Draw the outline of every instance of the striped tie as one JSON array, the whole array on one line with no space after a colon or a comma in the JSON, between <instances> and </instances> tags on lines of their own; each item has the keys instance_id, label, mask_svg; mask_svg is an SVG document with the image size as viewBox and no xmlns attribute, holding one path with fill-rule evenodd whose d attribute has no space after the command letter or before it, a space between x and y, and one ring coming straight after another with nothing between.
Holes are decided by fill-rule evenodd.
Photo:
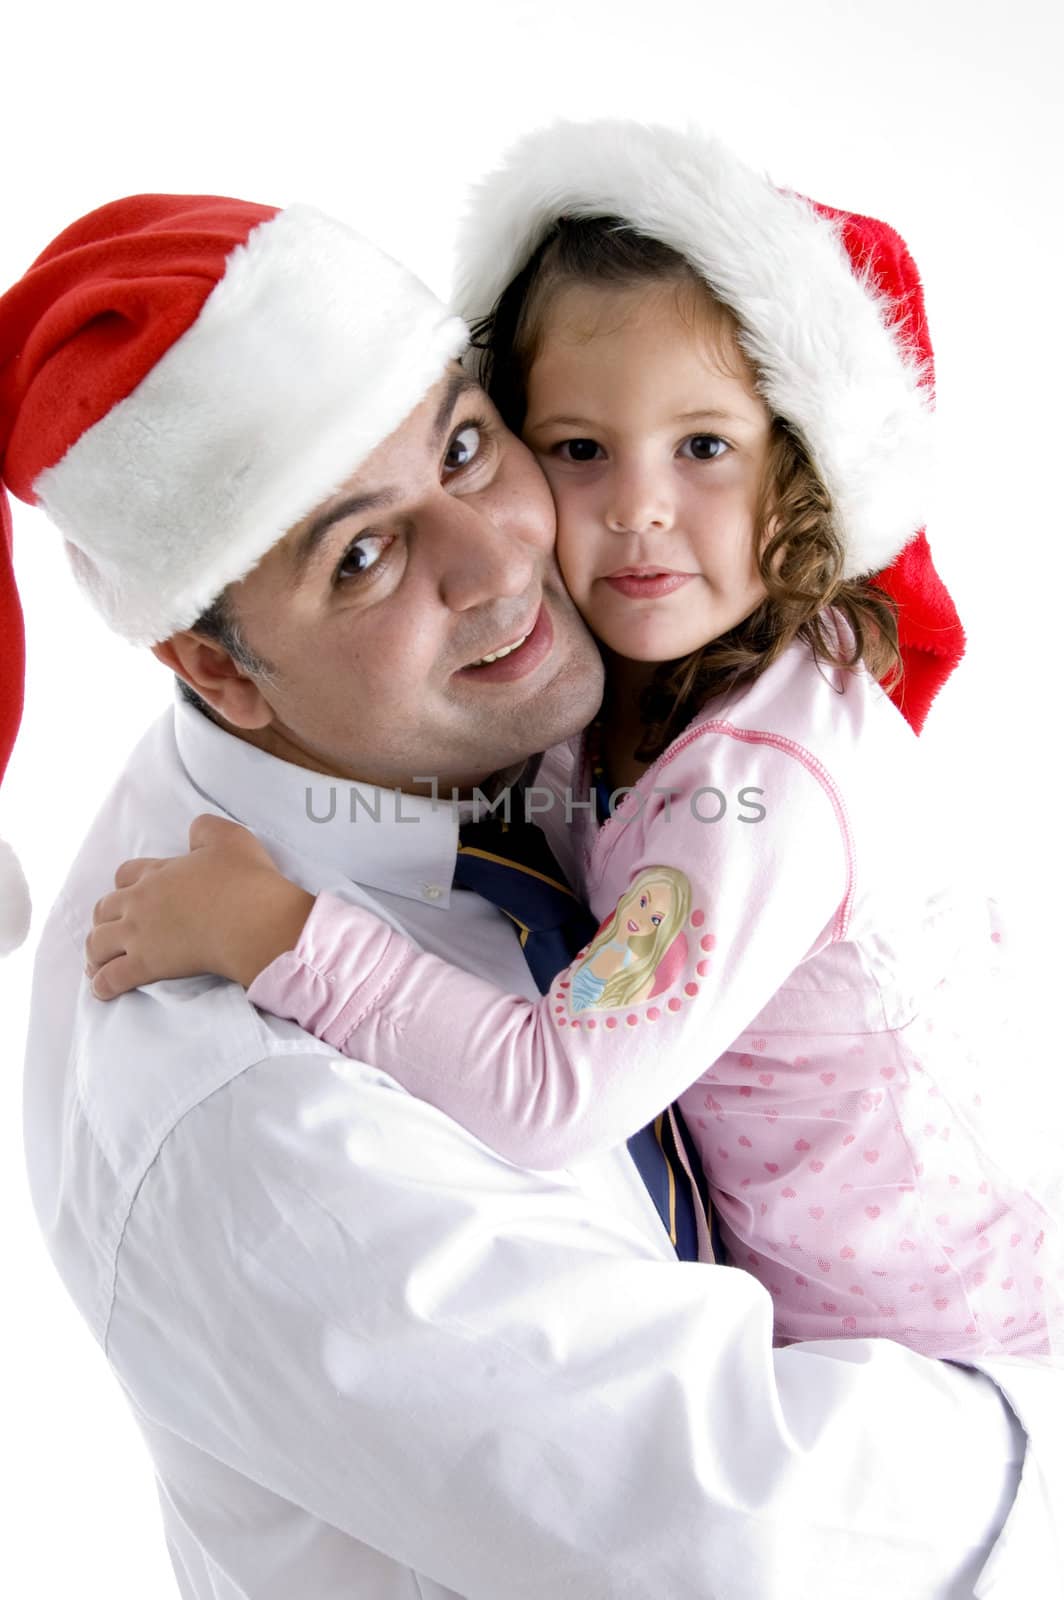
<instances>
[{"instance_id":1,"label":"striped tie","mask_svg":"<svg viewBox=\"0 0 1064 1600\"><path fill-rule=\"evenodd\" d=\"M500 908L515 925L528 966L540 991L546 994L554 978L589 942L597 930L596 920L568 886L542 831L524 821L506 822L494 817L462 826L453 885L474 891ZM675 1105L628 1141L628 1149L681 1260L711 1259L713 1252L708 1221L710 1213L700 1162Z\"/></svg>"}]
</instances>

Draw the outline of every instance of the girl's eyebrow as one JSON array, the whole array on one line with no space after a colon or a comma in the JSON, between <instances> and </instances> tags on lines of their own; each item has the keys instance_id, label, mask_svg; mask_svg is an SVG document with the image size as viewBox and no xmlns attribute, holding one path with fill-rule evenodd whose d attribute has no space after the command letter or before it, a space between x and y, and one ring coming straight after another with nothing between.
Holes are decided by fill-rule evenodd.
<instances>
[{"instance_id":1,"label":"girl's eyebrow","mask_svg":"<svg viewBox=\"0 0 1064 1600\"><path fill-rule=\"evenodd\" d=\"M742 422L749 420L736 413L717 408L710 408L684 412L676 415L673 420L682 421L713 420L726 423Z\"/></svg>"},{"instance_id":2,"label":"girl's eyebrow","mask_svg":"<svg viewBox=\"0 0 1064 1600\"><path fill-rule=\"evenodd\" d=\"M671 420L672 422L715 421L727 424L749 422L750 418L744 418L740 414L717 408L706 408L676 414ZM550 426L561 426L594 429L602 425L586 417L556 414L535 420L527 424L529 431L533 431Z\"/></svg>"},{"instance_id":3,"label":"girl's eyebrow","mask_svg":"<svg viewBox=\"0 0 1064 1600\"><path fill-rule=\"evenodd\" d=\"M553 415L536 421L529 427L538 428L553 425L560 425L576 427L590 427L595 425L586 418L562 415Z\"/></svg>"}]
</instances>

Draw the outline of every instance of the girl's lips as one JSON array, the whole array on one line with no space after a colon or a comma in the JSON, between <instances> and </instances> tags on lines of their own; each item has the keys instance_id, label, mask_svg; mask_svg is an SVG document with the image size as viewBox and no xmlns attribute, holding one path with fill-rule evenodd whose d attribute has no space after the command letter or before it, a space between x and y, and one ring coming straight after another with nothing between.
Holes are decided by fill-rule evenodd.
<instances>
[{"instance_id":1,"label":"girl's lips","mask_svg":"<svg viewBox=\"0 0 1064 1600\"><path fill-rule=\"evenodd\" d=\"M619 573L607 577L603 580L617 591L629 598L638 599L658 598L672 593L690 581L696 574L659 571L651 574Z\"/></svg>"},{"instance_id":2,"label":"girl's lips","mask_svg":"<svg viewBox=\"0 0 1064 1600\"><path fill-rule=\"evenodd\" d=\"M546 604L542 602L532 629L520 647L497 660L481 666L466 666L454 675L466 681L495 684L514 682L534 672L550 654L554 641L553 624Z\"/></svg>"},{"instance_id":3,"label":"girl's lips","mask_svg":"<svg viewBox=\"0 0 1064 1600\"><path fill-rule=\"evenodd\" d=\"M630 917L627 921L627 930L631 933L638 933L639 929L639 925L632 919Z\"/></svg>"}]
</instances>

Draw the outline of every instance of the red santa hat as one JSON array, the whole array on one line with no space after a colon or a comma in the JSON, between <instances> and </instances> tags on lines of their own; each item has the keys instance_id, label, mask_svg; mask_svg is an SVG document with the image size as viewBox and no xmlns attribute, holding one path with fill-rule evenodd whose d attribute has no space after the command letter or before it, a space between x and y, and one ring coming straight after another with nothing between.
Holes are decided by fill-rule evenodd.
<instances>
[{"instance_id":1,"label":"red santa hat","mask_svg":"<svg viewBox=\"0 0 1064 1600\"><path fill-rule=\"evenodd\" d=\"M560 217L616 216L684 256L736 318L765 403L799 431L832 498L848 578L870 575L897 601L904 676L892 696L918 733L932 700L963 654L964 634L952 600L934 568L924 531L930 486L933 361L919 273L901 237L883 222L830 208L774 187L708 136L618 120L583 124L561 122L522 139L477 190L460 236L457 308L471 323L487 314Z\"/></svg>"},{"instance_id":2,"label":"red santa hat","mask_svg":"<svg viewBox=\"0 0 1064 1600\"><path fill-rule=\"evenodd\" d=\"M141 195L104 205L63 232L0 301L0 638L0 780L17 733L23 698L23 630L11 556L11 524L5 489L44 509L63 534L75 575L111 627L135 643L152 644L191 624L230 582L241 579L294 524L332 494L417 405L466 343L466 329L411 273L349 228L308 207L274 208L210 196ZM28 921L28 897L13 855L0 841L0 954L22 942Z\"/></svg>"}]
</instances>

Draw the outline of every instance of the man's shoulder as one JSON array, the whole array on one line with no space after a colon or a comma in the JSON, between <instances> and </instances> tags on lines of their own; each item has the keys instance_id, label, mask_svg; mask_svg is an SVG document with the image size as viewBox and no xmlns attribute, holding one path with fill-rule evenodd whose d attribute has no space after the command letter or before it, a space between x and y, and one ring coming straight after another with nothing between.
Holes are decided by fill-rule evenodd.
<instances>
[{"instance_id":1,"label":"man's shoulder","mask_svg":"<svg viewBox=\"0 0 1064 1600\"><path fill-rule=\"evenodd\" d=\"M87 913L90 924L94 902L113 887L114 872L121 861L132 857L173 854L186 849L188 824L197 813L208 808L208 803L189 778L178 755L172 706L152 723L137 742L104 799L73 860L56 903L56 912L63 914L68 925L83 939L88 927L82 928Z\"/></svg>"},{"instance_id":2,"label":"man's shoulder","mask_svg":"<svg viewBox=\"0 0 1064 1600\"><path fill-rule=\"evenodd\" d=\"M83 946L95 903L111 886L116 866L127 857L173 853L186 848L188 823L207 804L175 758L172 723L164 716L144 736L98 813L46 923L36 952L25 1070L26 1157L34 1205L58 1265L81 1308L100 1330L120 1232L142 1181L180 1121L240 1075L279 1054L334 1053L293 1024L259 1014L238 986L212 976L161 982L104 1003L93 996L85 978Z\"/></svg>"}]
</instances>

